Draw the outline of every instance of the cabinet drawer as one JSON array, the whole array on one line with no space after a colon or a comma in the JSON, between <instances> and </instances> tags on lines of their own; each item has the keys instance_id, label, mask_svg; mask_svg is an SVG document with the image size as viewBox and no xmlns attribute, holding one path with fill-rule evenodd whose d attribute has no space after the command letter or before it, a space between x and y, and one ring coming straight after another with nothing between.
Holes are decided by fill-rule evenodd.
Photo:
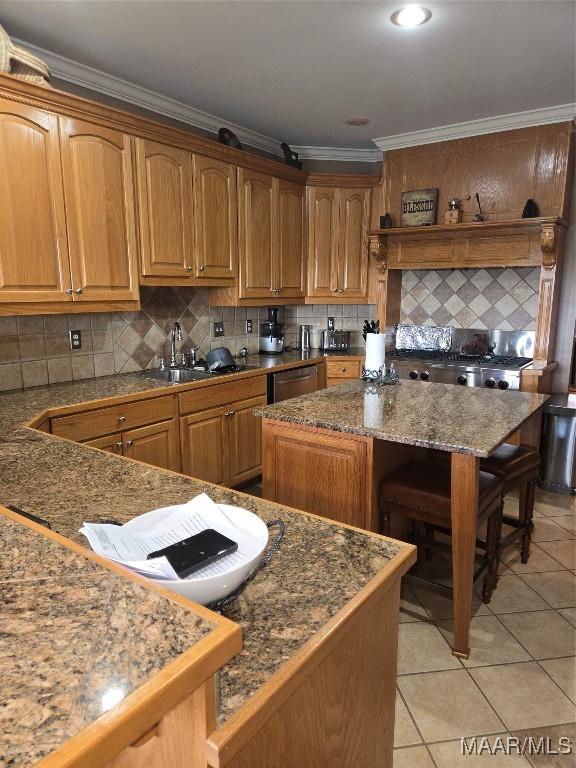
<instances>
[{"instance_id":1,"label":"cabinet drawer","mask_svg":"<svg viewBox=\"0 0 576 768\"><path fill-rule=\"evenodd\" d=\"M267 377L263 375L239 381L232 381L228 383L219 383L212 386L189 390L179 395L180 415L204 410L237 401L251 398L266 394L267 388Z\"/></svg>"},{"instance_id":2,"label":"cabinet drawer","mask_svg":"<svg viewBox=\"0 0 576 768\"><path fill-rule=\"evenodd\" d=\"M357 360L351 360L345 362L327 361L327 375L328 379L335 378L343 378L347 379L358 378L360 375L361 362Z\"/></svg>"},{"instance_id":3,"label":"cabinet drawer","mask_svg":"<svg viewBox=\"0 0 576 768\"><path fill-rule=\"evenodd\" d=\"M155 398L83 412L68 416L52 418L52 434L76 441L87 440L132 428L172 418L175 414L175 399L171 396Z\"/></svg>"}]
</instances>

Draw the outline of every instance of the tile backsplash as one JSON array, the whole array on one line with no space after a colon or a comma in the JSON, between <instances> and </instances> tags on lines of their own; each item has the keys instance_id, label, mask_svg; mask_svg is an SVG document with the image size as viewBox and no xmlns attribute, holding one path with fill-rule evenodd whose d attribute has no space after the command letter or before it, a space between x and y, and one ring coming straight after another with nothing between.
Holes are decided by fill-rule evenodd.
<instances>
[{"instance_id":1,"label":"tile backsplash","mask_svg":"<svg viewBox=\"0 0 576 768\"><path fill-rule=\"evenodd\" d=\"M456 328L466 328L500 330L535 330L536 324L540 268L491 268L484 269L405 271L402 278L401 323L423 325L449 325Z\"/></svg>"},{"instance_id":2,"label":"tile backsplash","mask_svg":"<svg viewBox=\"0 0 576 768\"><path fill-rule=\"evenodd\" d=\"M0 391L134 371L158 367L160 355L169 360L170 330L175 319L181 324L183 340L176 346L180 352L196 345L203 355L213 347L227 345L235 355L244 344L250 352L258 352L260 322L267 318L267 307L209 307L208 290L195 288L141 287L141 311L134 312L100 313L0 317ZM313 346L319 345L320 329L327 327L327 316L335 316L336 328L346 328L352 330L352 345L360 344L363 319L374 316L374 306L345 306L311 305L280 308L279 320L286 323L287 344L296 344L298 339L298 324L305 323L311 324ZM82 349L71 351L69 343L69 330L78 329L82 332ZM213 322L224 322L225 335L216 339L213 334ZM253 332L246 334L246 319L252 320Z\"/></svg>"}]
</instances>

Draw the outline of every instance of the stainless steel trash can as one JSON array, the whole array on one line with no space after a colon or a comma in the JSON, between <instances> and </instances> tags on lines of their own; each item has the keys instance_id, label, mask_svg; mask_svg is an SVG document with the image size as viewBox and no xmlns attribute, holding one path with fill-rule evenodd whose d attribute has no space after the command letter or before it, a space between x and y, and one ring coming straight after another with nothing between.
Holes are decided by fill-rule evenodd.
<instances>
[{"instance_id":1,"label":"stainless steel trash can","mask_svg":"<svg viewBox=\"0 0 576 768\"><path fill-rule=\"evenodd\" d=\"M541 453L542 457L540 487L552 491L565 494L576 494L576 395L554 394L543 408L544 415L541 445Z\"/></svg>"}]
</instances>

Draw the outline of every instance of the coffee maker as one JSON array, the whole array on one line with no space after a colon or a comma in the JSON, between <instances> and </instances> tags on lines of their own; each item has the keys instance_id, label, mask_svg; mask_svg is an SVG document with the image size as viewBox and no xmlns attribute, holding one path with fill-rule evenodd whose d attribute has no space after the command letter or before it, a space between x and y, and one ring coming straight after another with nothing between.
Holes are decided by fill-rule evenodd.
<instances>
[{"instance_id":1,"label":"coffee maker","mask_svg":"<svg viewBox=\"0 0 576 768\"><path fill-rule=\"evenodd\" d=\"M268 320L261 323L260 333L260 352L267 354L277 354L282 352L284 347L284 339L283 324L278 322L278 307L268 307Z\"/></svg>"}]
</instances>

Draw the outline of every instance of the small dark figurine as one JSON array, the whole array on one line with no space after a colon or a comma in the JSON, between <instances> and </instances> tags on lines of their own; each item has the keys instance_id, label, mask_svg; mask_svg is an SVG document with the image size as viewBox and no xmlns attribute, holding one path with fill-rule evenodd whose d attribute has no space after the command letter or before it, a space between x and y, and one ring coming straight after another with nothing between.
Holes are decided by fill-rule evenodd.
<instances>
[{"instance_id":1,"label":"small dark figurine","mask_svg":"<svg viewBox=\"0 0 576 768\"><path fill-rule=\"evenodd\" d=\"M529 198L526 203L523 210L522 215L522 219L529 218L539 217L539 211L537 203L533 199Z\"/></svg>"},{"instance_id":2,"label":"small dark figurine","mask_svg":"<svg viewBox=\"0 0 576 768\"><path fill-rule=\"evenodd\" d=\"M478 208L478 213L475 214L475 219L477 222L481 222L485 221L486 217L482 209L481 203L480 202L480 198L478 193L476 193L475 196Z\"/></svg>"},{"instance_id":3,"label":"small dark figurine","mask_svg":"<svg viewBox=\"0 0 576 768\"><path fill-rule=\"evenodd\" d=\"M386 213L385 215L380 217L380 227L381 229L392 228L393 226L393 222L392 217L390 213Z\"/></svg>"},{"instance_id":4,"label":"small dark figurine","mask_svg":"<svg viewBox=\"0 0 576 768\"><path fill-rule=\"evenodd\" d=\"M243 149L241 142L233 132L226 128L220 128L218 132L218 142L223 144L237 149Z\"/></svg>"},{"instance_id":5,"label":"small dark figurine","mask_svg":"<svg viewBox=\"0 0 576 768\"><path fill-rule=\"evenodd\" d=\"M281 143L281 148L284 154L285 164L301 169L302 167L302 162L298 158L298 153L292 151L289 145L285 142Z\"/></svg>"}]
</instances>

